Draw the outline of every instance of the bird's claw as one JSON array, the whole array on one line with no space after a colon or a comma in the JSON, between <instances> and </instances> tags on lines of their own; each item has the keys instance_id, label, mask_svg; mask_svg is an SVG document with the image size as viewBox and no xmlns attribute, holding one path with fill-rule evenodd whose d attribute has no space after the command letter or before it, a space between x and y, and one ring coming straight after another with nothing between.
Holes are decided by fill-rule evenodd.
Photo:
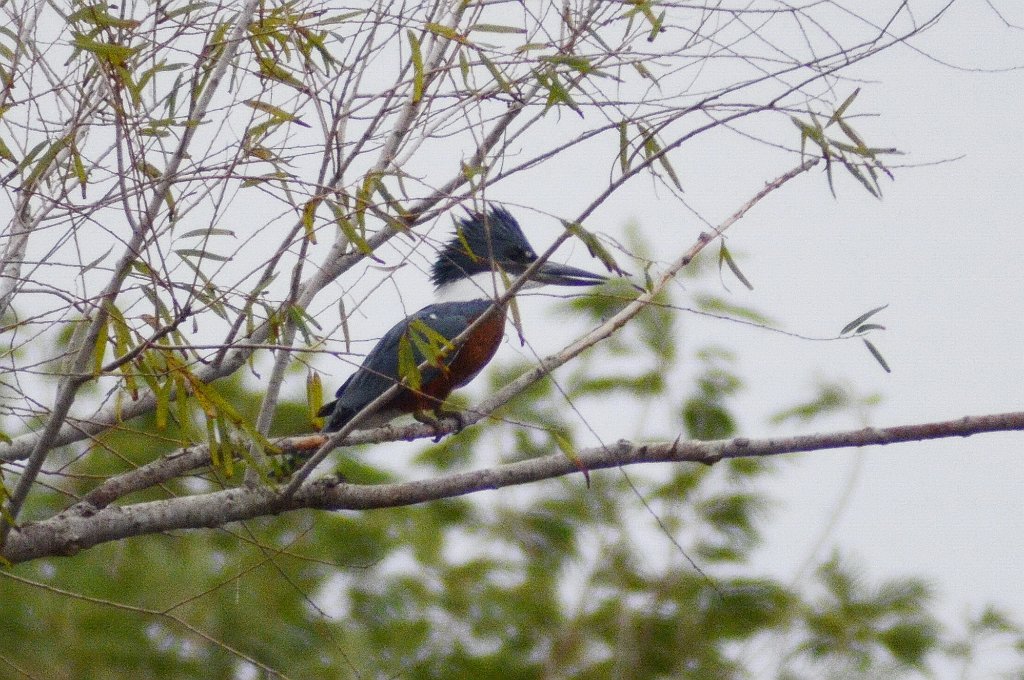
<instances>
[{"instance_id":1,"label":"bird's claw","mask_svg":"<svg viewBox=\"0 0 1024 680\"><path fill-rule=\"evenodd\" d=\"M453 434L460 432L465 428L466 424L465 419L462 413L457 411L446 411L438 409L432 414L425 412L413 413L415 419L420 422L432 426L435 432L434 443L439 443L447 433L441 421L444 418L450 418L454 420L456 424Z\"/></svg>"}]
</instances>

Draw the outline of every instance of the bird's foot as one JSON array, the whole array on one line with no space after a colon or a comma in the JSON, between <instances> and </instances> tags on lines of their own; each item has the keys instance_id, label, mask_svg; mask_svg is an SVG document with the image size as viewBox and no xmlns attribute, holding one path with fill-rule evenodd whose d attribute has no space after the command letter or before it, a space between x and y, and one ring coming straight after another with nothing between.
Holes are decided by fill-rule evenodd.
<instances>
[{"instance_id":1,"label":"bird's foot","mask_svg":"<svg viewBox=\"0 0 1024 680\"><path fill-rule=\"evenodd\" d=\"M440 419L447 418L452 418L456 423L455 433L460 432L466 425L464 417L461 412L437 409L432 413L424 411L417 412L413 414L414 418L418 421L432 426L435 432L434 443L439 443L446 433Z\"/></svg>"}]
</instances>

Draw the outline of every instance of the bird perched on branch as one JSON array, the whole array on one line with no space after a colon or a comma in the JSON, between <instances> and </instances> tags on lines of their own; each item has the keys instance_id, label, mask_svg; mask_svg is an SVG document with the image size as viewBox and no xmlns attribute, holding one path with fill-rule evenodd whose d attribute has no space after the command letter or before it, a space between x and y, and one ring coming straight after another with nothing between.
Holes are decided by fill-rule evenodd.
<instances>
[{"instance_id":1,"label":"bird perched on branch","mask_svg":"<svg viewBox=\"0 0 1024 680\"><path fill-rule=\"evenodd\" d=\"M335 400L323 406L317 415L328 419L323 432L339 431L359 412L395 385L404 382L399 392L356 426L360 428L379 426L402 414L413 414L418 420L438 425L437 417L458 415L442 411L442 404L452 391L470 382L493 357L504 335L507 304L497 304L492 296L503 273L512 278L522 275L538 258L512 214L497 206L486 213L472 213L458 223L456 232L433 264L431 277L439 296L456 300L426 306L392 327L366 357L359 369L338 389ZM607 277L565 265L545 261L534 273L526 286L546 285L587 286L603 283ZM460 344L451 342L480 318L485 317Z\"/></svg>"}]
</instances>

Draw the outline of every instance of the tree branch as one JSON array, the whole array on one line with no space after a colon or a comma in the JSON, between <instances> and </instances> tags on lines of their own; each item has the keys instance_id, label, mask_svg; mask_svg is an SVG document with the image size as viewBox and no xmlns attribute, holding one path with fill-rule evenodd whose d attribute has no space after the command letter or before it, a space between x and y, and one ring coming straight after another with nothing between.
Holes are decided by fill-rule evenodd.
<instances>
[{"instance_id":1,"label":"tree branch","mask_svg":"<svg viewBox=\"0 0 1024 680\"><path fill-rule=\"evenodd\" d=\"M123 507L114 506L99 510L83 503L42 522L28 524L11 532L1 555L12 564L49 556L69 556L100 543L169 530L219 527L227 523L299 509L362 510L409 505L546 480L579 472L581 467L591 470L658 462L711 464L727 458L760 457L783 454L971 436L979 433L1024 430L1024 412L1009 412L944 421L879 428L872 427L828 433L757 439L742 437L712 441L682 441L639 443L622 440L611 446L579 450L577 462L560 453L495 467L410 482L376 485L354 485L323 478L306 484L291 498L282 498L269 489L237 488L196 496L140 503Z\"/></svg>"}]
</instances>

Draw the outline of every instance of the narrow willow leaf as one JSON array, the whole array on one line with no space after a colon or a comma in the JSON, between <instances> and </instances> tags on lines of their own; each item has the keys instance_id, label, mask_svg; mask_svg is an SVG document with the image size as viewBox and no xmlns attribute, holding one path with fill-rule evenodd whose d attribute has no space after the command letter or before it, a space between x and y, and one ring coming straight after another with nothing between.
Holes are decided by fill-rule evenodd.
<instances>
[{"instance_id":1,"label":"narrow willow leaf","mask_svg":"<svg viewBox=\"0 0 1024 680\"><path fill-rule=\"evenodd\" d=\"M429 364L441 369L445 364L445 360L454 348L449 339L421 320L417 319L410 322L407 334L415 347Z\"/></svg>"},{"instance_id":2,"label":"narrow willow leaf","mask_svg":"<svg viewBox=\"0 0 1024 680\"><path fill-rule=\"evenodd\" d=\"M887 363L875 345L866 338L861 338L869 351L876 360L887 373L891 373L891 370Z\"/></svg>"},{"instance_id":3,"label":"narrow willow leaf","mask_svg":"<svg viewBox=\"0 0 1024 680\"><path fill-rule=\"evenodd\" d=\"M202 259L206 259L224 262L231 261L232 258L211 253L202 250L194 249L177 249L173 251L183 258L192 257L196 257Z\"/></svg>"},{"instance_id":4,"label":"narrow willow leaf","mask_svg":"<svg viewBox=\"0 0 1024 680\"><path fill-rule=\"evenodd\" d=\"M214 228L204 228L189 231L181 235L179 238L201 237L224 236L228 236L235 237L236 235L234 231L226 229Z\"/></svg>"},{"instance_id":5,"label":"narrow willow leaf","mask_svg":"<svg viewBox=\"0 0 1024 680\"><path fill-rule=\"evenodd\" d=\"M648 42L653 42L659 33L663 31L663 26L666 15L664 10L655 20L651 22L651 29L647 39ZM588 480L588 486L589 484L589 478Z\"/></svg>"},{"instance_id":6,"label":"narrow willow leaf","mask_svg":"<svg viewBox=\"0 0 1024 680\"><path fill-rule=\"evenodd\" d=\"M82 269L79 275L82 275L94 268L98 265L109 255L112 250L114 246L111 246L105 253L89 263L84 267ZM138 263L133 263L134 265Z\"/></svg>"},{"instance_id":7,"label":"narrow willow leaf","mask_svg":"<svg viewBox=\"0 0 1024 680\"><path fill-rule=\"evenodd\" d=\"M569 67L584 74L592 73L594 69L589 59L575 55L555 55L553 56L544 56L539 58L541 62L549 63L555 65L564 65Z\"/></svg>"},{"instance_id":8,"label":"narrow willow leaf","mask_svg":"<svg viewBox=\"0 0 1024 680\"><path fill-rule=\"evenodd\" d=\"M857 87L835 111L826 124L826 126L830 125L833 123L841 121L843 115L859 94L861 88Z\"/></svg>"},{"instance_id":9,"label":"narrow willow leaf","mask_svg":"<svg viewBox=\"0 0 1024 680\"><path fill-rule=\"evenodd\" d=\"M465 43L467 41L453 28L437 23L430 22L425 25L426 30L436 35L452 40Z\"/></svg>"},{"instance_id":10,"label":"narrow willow leaf","mask_svg":"<svg viewBox=\"0 0 1024 680\"><path fill-rule=\"evenodd\" d=\"M600 260L605 267L611 272L622 275L626 274L618 265L611 253L605 248L596 235L588 231L580 223L571 223L563 221L563 226L572 234L581 240L586 246L591 256L595 257Z\"/></svg>"},{"instance_id":11,"label":"narrow willow leaf","mask_svg":"<svg viewBox=\"0 0 1024 680\"><path fill-rule=\"evenodd\" d=\"M719 263L719 269L724 262L736 278L749 290L755 289L739 268L731 254L723 242L720 244Z\"/></svg>"},{"instance_id":12,"label":"narrow willow leaf","mask_svg":"<svg viewBox=\"0 0 1024 680\"><path fill-rule=\"evenodd\" d=\"M425 79L423 58L421 50L420 42L415 33L410 29L407 34L410 43L411 53L411 59L413 67L413 86L412 103L416 104L420 102L423 96Z\"/></svg>"},{"instance_id":13,"label":"narrow willow leaf","mask_svg":"<svg viewBox=\"0 0 1024 680\"><path fill-rule=\"evenodd\" d=\"M83 34L76 34L71 43L77 48L93 54L98 58L114 66L124 66L128 60L141 48L137 47L129 47L114 43L97 42Z\"/></svg>"},{"instance_id":14,"label":"narrow willow leaf","mask_svg":"<svg viewBox=\"0 0 1024 680\"><path fill-rule=\"evenodd\" d=\"M297 306L293 305L288 307L288 314L291 320L301 334L305 343L308 345L312 344L314 341L304 316Z\"/></svg>"},{"instance_id":15,"label":"narrow willow leaf","mask_svg":"<svg viewBox=\"0 0 1024 680\"><path fill-rule=\"evenodd\" d=\"M464 50L460 49L458 53L460 71L463 83L466 89L471 89L469 81L469 76L470 66Z\"/></svg>"},{"instance_id":16,"label":"narrow willow leaf","mask_svg":"<svg viewBox=\"0 0 1024 680\"><path fill-rule=\"evenodd\" d=\"M282 171L275 171L275 172L255 177L251 177L244 179L240 187L245 188L259 185L266 182L289 179L292 175Z\"/></svg>"},{"instance_id":17,"label":"narrow willow leaf","mask_svg":"<svg viewBox=\"0 0 1024 680\"><path fill-rule=\"evenodd\" d=\"M487 56L481 53L479 57L491 74L501 91L507 93L511 93L511 87L508 82L503 73Z\"/></svg>"},{"instance_id":18,"label":"narrow willow leaf","mask_svg":"<svg viewBox=\"0 0 1024 680\"><path fill-rule=\"evenodd\" d=\"M311 370L307 375L306 385L307 407L307 416L311 422L318 423L318 428L321 421L317 414L324 403L322 379L317 371Z\"/></svg>"},{"instance_id":19,"label":"narrow willow leaf","mask_svg":"<svg viewBox=\"0 0 1024 680\"><path fill-rule=\"evenodd\" d=\"M363 254L369 256L377 262L384 263L380 258L373 255L373 249L363 235L346 215L346 210L340 205L333 201L326 201L334 214L335 221L347 239L352 244Z\"/></svg>"},{"instance_id":20,"label":"narrow willow leaf","mask_svg":"<svg viewBox=\"0 0 1024 680\"><path fill-rule=\"evenodd\" d=\"M93 350L93 375L98 376L101 374L106 347L108 340L108 331L110 320L109 315L104 314L102 323Z\"/></svg>"},{"instance_id":21,"label":"narrow willow leaf","mask_svg":"<svg viewBox=\"0 0 1024 680\"><path fill-rule=\"evenodd\" d=\"M268 57L261 57L258 59L260 75L268 79L273 80L294 88L300 91L304 91L307 89L303 83L286 68L277 61Z\"/></svg>"},{"instance_id":22,"label":"narrow willow leaf","mask_svg":"<svg viewBox=\"0 0 1024 680\"><path fill-rule=\"evenodd\" d=\"M289 310L300 316L305 322L311 325L318 330L322 330L322 327L316 319L316 318L311 315L302 307L296 304L291 304Z\"/></svg>"},{"instance_id":23,"label":"narrow willow leaf","mask_svg":"<svg viewBox=\"0 0 1024 680\"><path fill-rule=\"evenodd\" d=\"M878 324L870 323L872 324L864 324L860 326L855 330L855 334L861 334L873 330L884 330L887 328L885 326Z\"/></svg>"},{"instance_id":24,"label":"narrow willow leaf","mask_svg":"<svg viewBox=\"0 0 1024 680\"><path fill-rule=\"evenodd\" d=\"M663 168L670 178L678 190L683 191L683 188L679 179L670 162L667 152L661 154L658 159Z\"/></svg>"},{"instance_id":25,"label":"narrow willow leaf","mask_svg":"<svg viewBox=\"0 0 1024 680\"><path fill-rule=\"evenodd\" d=\"M526 30L522 28L512 26L483 23L477 23L469 27L468 32L474 32L472 31L493 33L512 34L527 34Z\"/></svg>"},{"instance_id":26,"label":"narrow willow leaf","mask_svg":"<svg viewBox=\"0 0 1024 680\"><path fill-rule=\"evenodd\" d=\"M176 409L175 416L180 427L184 429L188 427L190 414L187 387L184 379L178 371L173 373L174 386L176 397Z\"/></svg>"},{"instance_id":27,"label":"narrow willow leaf","mask_svg":"<svg viewBox=\"0 0 1024 680\"><path fill-rule=\"evenodd\" d=\"M215 419L211 417L206 418L207 440L211 461L212 468L221 469L222 463L220 455L220 448L217 439L215 425Z\"/></svg>"},{"instance_id":28,"label":"narrow willow leaf","mask_svg":"<svg viewBox=\"0 0 1024 680\"><path fill-rule=\"evenodd\" d=\"M218 413L216 420L216 429L219 436L221 461L225 476L229 478L233 476L234 452L229 429L222 413Z\"/></svg>"},{"instance_id":29,"label":"narrow willow leaf","mask_svg":"<svg viewBox=\"0 0 1024 680\"><path fill-rule=\"evenodd\" d=\"M276 106L254 99L243 101L243 103L257 110L270 114L276 121L285 122L293 122L303 127L309 128L310 127L307 123L303 122L299 116L290 113Z\"/></svg>"},{"instance_id":30,"label":"narrow willow leaf","mask_svg":"<svg viewBox=\"0 0 1024 680\"><path fill-rule=\"evenodd\" d=\"M585 467L572 442L557 432L551 432L559 448L563 453L584 476L588 489L591 483L590 479L589 470Z\"/></svg>"},{"instance_id":31,"label":"narrow willow leaf","mask_svg":"<svg viewBox=\"0 0 1024 680\"><path fill-rule=\"evenodd\" d=\"M133 348L131 330L120 310L112 302L107 302L104 306L109 316L114 329L115 339L115 358L124 356Z\"/></svg>"},{"instance_id":32,"label":"narrow willow leaf","mask_svg":"<svg viewBox=\"0 0 1024 680\"><path fill-rule=\"evenodd\" d=\"M521 347L525 347L526 341L521 312L518 303L517 297L512 297L508 305L509 310L511 317L511 321L517 333Z\"/></svg>"},{"instance_id":33,"label":"narrow willow leaf","mask_svg":"<svg viewBox=\"0 0 1024 680\"><path fill-rule=\"evenodd\" d=\"M545 106L545 112L556 105L563 104L575 112L582 118L584 115L582 110L574 100L569 92L555 73L551 73L540 82L547 88L548 92L547 100Z\"/></svg>"},{"instance_id":34,"label":"narrow willow leaf","mask_svg":"<svg viewBox=\"0 0 1024 680\"><path fill-rule=\"evenodd\" d=\"M419 390L421 383L421 375L414 354L412 344L405 333L399 338L398 356L399 364L398 368L399 376L412 390Z\"/></svg>"},{"instance_id":35,"label":"narrow willow leaf","mask_svg":"<svg viewBox=\"0 0 1024 680\"><path fill-rule=\"evenodd\" d=\"M875 197L881 199L881 194L879 189L872 185L870 181L860 172L854 163L846 162L843 165L862 185L867 191Z\"/></svg>"},{"instance_id":36,"label":"narrow willow leaf","mask_svg":"<svg viewBox=\"0 0 1024 680\"><path fill-rule=\"evenodd\" d=\"M79 183L82 188L82 195L85 196L85 189L88 177L80 154L76 149L72 148L71 159L73 172Z\"/></svg>"},{"instance_id":37,"label":"narrow willow leaf","mask_svg":"<svg viewBox=\"0 0 1024 680\"><path fill-rule=\"evenodd\" d=\"M60 151L67 146L67 138L61 138L50 144L50 145L30 172L24 182L24 186L31 189L53 162Z\"/></svg>"},{"instance_id":38,"label":"narrow willow leaf","mask_svg":"<svg viewBox=\"0 0 1024 680\"><path fill-rule=\"evenodd\" d=\"M0 138L0 158L1 158L12 163L17 163L17 160L5 142Z\"/></svg>"},{"instance_id":39,"label":"narrow willow leaf","mask_svg":"<svg viewBox=\"0 0 1024 680\"><path fill-rule=\"evenodd\" d=\"M71 14L67 18L67 22L72 23L81 21L103 28L113 28L132 29L136 28L140 25L140 21L119 18L108 13L103 3L97 3L84 6Z\"/></svg>"},{"instance_id":40,"label":"narrow willow leaf","mask_svg":"<svg viewBox=\"0 0 1024 680\"><path fill-rule=\"evenodd\" d=\"M165 430L168 422L169 402L172 385L172 381L169 377L154 393L156 398L155 413L156 426L159 431Z\"/></svg>"},{"instance_id":41,"label":"narrow willow leaf","mask_svg":"<svg viewBox=\"0 0 1024 680\"><path fill-rule=\"evenodd\" d=\"M843 328L840 332L840 335L845 335L862 324L868 319L877 313L887 308L889 304L886 304L872 309L862 314L846 325Z\"/></svg>"},{"instance_id":42,"label":"narrow willow leaf","mask_svg":"<svg viewBox=\"0 0 1024 680\"><path fill-rule=\"evenodd\" d=\"M629 169L628 146L628 122L624 120L618 124L619 136L619 158L620 168L623 173L627 173Z\"/></svg>"},{"instance_id":43,"label":"narrow willow leaf","mask_svg":"<svg viewBox=\"0 0 1024 680\"><path fill-rule=\"evenodd\" d=\"M345 352L351 352L351 337L348 322L348 315L345 309L343 295L338 300L338 307Z\"/></svg>"},{"instance_id":44,"label":"narrow willow leaf","mask_svg":"<svg viewBox=\"0 0 1024 680\"><path fill-rule=\"evenodd\" d=\"M31 164L42 150L47 147L49 143L46 139L37 144L27 153L19 164L17 169L20 173Z\"/></svg>"},{"instance_id":45,"label":"narrow willow leaf","mask_svg":"<svg viewBox=\"0 0 1024 680\"><path fill-rule=\"evenodd\" d=\"M305 231L306 239L312 244L317 244L315 229L315 217L316 211L321 201L319 198L314 198L304 204L302 212L302 221Z\"/></svg>"}]
</instances>

